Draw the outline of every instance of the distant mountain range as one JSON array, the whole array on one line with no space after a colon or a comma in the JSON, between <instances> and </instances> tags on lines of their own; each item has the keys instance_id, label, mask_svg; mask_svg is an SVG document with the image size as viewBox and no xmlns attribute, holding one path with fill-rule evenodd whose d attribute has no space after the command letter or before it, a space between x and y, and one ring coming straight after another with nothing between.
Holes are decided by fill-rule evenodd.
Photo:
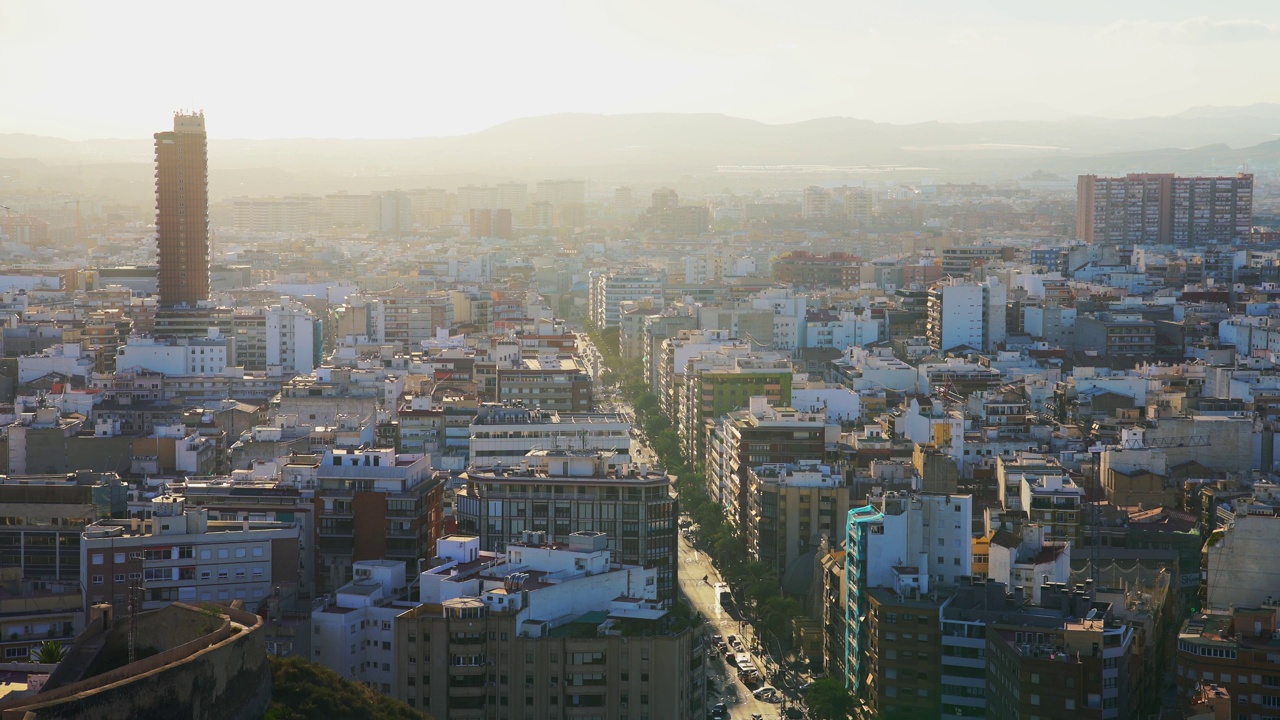
<instances>
[{"instance_id":1,"label":"distant mountain range","mask_svg":"<svg viewBox=\"0 0 1280 720\"><path fill-rule=\"evenodd\" d=\"M886 169L927 168L932 175L947 179L1016 177L1036 169L1060 173L1145 171L1232 172L1244 166L1269 171L1280 169L1280 103L1241 107L1195 107L1177 115L1126 120L1079 117L1042 121L892 124L837 117L777 125L715 114L564 114L518 119L463 136L386 140L348 139L210 140L213 194L260 193L268 186L296 184L273 192L331 192L336 178L347 178L353 192L379 185L402 187L445 177L537 179L573 175L614 178L672 176L742 171L744 166L829 166L856 174L869 166ZM0 172L25 164L27 173L80 174L96 175L108 165L118 171L135 164L149 166L152 156L151 138L73 141L32 135L0 134ZM148 183L148 167L131 182ZM216 130L216 111L209 123Z\"/></svg>"}]
</instances>

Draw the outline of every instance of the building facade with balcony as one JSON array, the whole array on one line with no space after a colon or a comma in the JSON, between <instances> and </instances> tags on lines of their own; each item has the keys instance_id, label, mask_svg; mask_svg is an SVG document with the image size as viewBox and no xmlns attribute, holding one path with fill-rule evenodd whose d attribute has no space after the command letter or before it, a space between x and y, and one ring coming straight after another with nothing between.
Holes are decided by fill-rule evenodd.
<instances>
[{"instance_id":1,"label":"building facade with balcony","mask_svg":"<svg viewBox=\"0 0 1280 720\"><path fill-rule=\"evenodd\" d=\"M659 599L655 569L614 562L607 538L598 532L571 533L566 544L548 542L538 533L529 533L499 554L481 551L479 537L452 536L440 545L435 566L420 575L418 606L397 616L394 625L397 676L392 693L412 706L446 720L477 720L490 717L527 718L701 718L706 716L706 650L699 632L671 614Z\"/></svg>"},{"instance_id":2,"label":"building facade with balcony","mask_svg":"<svg viewBox=\"0 0 1280 720\"><path fill-rule=\"evenodd\" d=\"M442 532L444 477L432 470L430 456L398 454L391 448L335 448L326 449L322 455L294 456L282 469L282 476L295 485L314 487L315 504L316 593L332 592L353 579L352 562L365 560L389 560L405 562L409 568L420 558L428 556Z\"/></svg>"}]
</instances>

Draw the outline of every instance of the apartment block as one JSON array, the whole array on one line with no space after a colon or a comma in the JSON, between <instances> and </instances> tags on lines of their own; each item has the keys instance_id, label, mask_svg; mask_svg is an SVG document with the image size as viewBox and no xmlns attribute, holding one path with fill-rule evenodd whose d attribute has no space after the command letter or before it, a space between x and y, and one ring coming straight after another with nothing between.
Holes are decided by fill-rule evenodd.
<instances>
[{"instance_id":1,"label":"apartment block","mask_svg":"<svg viewBox=\"0 0 1280 720\"><path fill-rule=\"evenodd\" d=\"M827 421L824 413L802 413L791 408L770 406L764 396L749 397L748 407L726 413L707 426L705 445L707 450L704 468L708 497L722 505L729 521L742 525L748 521L749 487L748 475L751 467L770 464L795 464L820 462L825 458Z\"/></svg>"},{"instance_id":2,"label":"apartment block","mask_svg":"<svg viewBox=\"0 0 1280 720\"><path fill-rule=\"evenodd\" d=\"M1230 245L1248 241L1252 224L1253 174L1241 173L1233 177L1179 177L1172 174L1149 174L1139 173L1118 177L1079 176L1077 189L1076 238L1089 243L1207 245Z\"/></svg>"},{"instance_id":3,"label":"apartment block","mask_svg":"<svg viewBox=\"0 0 1280 720\"><path fill-rule=\"evenodd\" d=\"M219 333L217 329L211 329L205 338L172 338L164 339L136 336L129 338L128 343L118 349L116 365L123 370L142 370L180 376L221 374L234 360L234 342Z\"/></svg>"},{"instance_id":4,"label":"apartment block","mask_svg":"<svg viewBox=\"0 0 1280 720\"><path fill-rule=\"evenodd\" d=\"M194 306L209 299L210 275L207 138L203 113L189 114L174 113L173 130L155 134L156 231L158 255L159 301L162 306Z\"/></svg>"},{"instance_id":5,"label":"apartment block","mask_svg":"<svg viewBox=\"0 0 1280 720\"><path fill-rule=\"evenodd\" d=\"M797 562L812 563L810 552L817 548L821 537L840 535L852 501L852 490L839 470L812 461L808 463L763 465L749 468L747 472L747 504L744 528L746 532L748 550L755 560L767 563L776 569L786 585L787 574Z\"/></svg>"},{"instance_id":6,"label":"apartment block","mask_svg":"<svg viewBox=\"0 0 1280 720\"><path fill-rule=\"evenodd\" d=\"M654 570L614 560L606 537L596 531L568 535L567 543L551 543L532 532L497 556L480 550L479 537L453 536L440 546L435 566L420 576L420 605L396 617L394 645L399 662L394 694L412 706L447 720L465 720L495 717L538 719L549 718L703 718L706 714L706 649L697 630L673 617L658 599Z\"/></svg>"},{"instance_id":7,"label":"apartment block","mask_svg":"<svg viewBox=\"0 0 1280 720\"><path fill-rule=\"evenodd\" d=\"M0 650L5 661L27 662L31 650L42 642L54 640L68 644L83 627L83 598L80 582L81 569L80 536L86 526L124 512L127 488L114 473L81 472L61 475L0 476Z\"/></svg>"},{"instance_id":8,"label":"apartment block","mask_svg":"<svg viewBox=\"0 0 1280 720\"><path fill-rule=\"evenodd\" d=\"M544 355L540 357L520 360L514 368L497 367L495 394L496 400L501 403L520 403L540 409L559 412L590 412L594 405L594 383L581 359L575 356L557 355Z\"/></svg>"},{"instance_id":9,"label":"apartment block","mask_svg":"<svg viewBox=\"0 0 1280 720\"><path fill-rule=\"evenodd\" d=\"M870 504L848 510L845 532L845 584L847 588L844 629L844 653L845 685L857 697L865 700L875 689L869 665L870 633L878 627L868 622L874 588L887 588L904 597L929 597L932 586L955 585L972 573L972 497L967 495L889 493L872 496Z\"/></svg>"},{"instance_id":10,"label":"apartment block","mask_svg":"<svg viewBox=\"0 0 1280 720\"><path fill-rule=\"evenodd\" d=\"M701 466L705 459L706 426L726 413L749 406L751 397L763 397L768 404L780 407L790 405L793 375L791 361L773 352L754 352L740 348L721 348L714 352L704 352L690 359L686 366L682 387L676 388L675 424L686 456Z\"/></svg>"},{"instance_id":11,"label":"apartment block","mask_svg":"<svg viewBox=\"0 0 1280 720\"><path fill-rule=\"evenodd\" d=\"M596 327L603 329L619 325L621 303L625 301L639 301L647 297L662 297L665 280L663 276L647 269L629 271L591 272L589 279L589 291L588 304L589 318Z\"/></svg>"},{"instance_id":12,"label":"apartment block","mask_svg":"<svg viewBox=\"0 0 1280 720\"><path fill-rule=\"evenodd\" d=\"M196 602L229 602L238 599L252 605L271 595L275 587L299 583L300 526L291 522L209 521L207 509L187 508L183 497L162 495L154 500L150 519L102 520L86 526L81 545L81 581L85 604L112 603L118 616L125 617L131 600L144 610L157 609L173 601Z\"/></svg>"},{"instance_id":13,"label":"apartment block","mask_svg":"<svg viewBox=\"0 0 1280 720\"><path fill-rule=\"evenodd\" d=\"M994 278L985 282L969 283L949 281L936 285L929 290L927 310L928 314L927 333L931 346L936 350L946 351L959 346L967 346L976 350L988 351L994 349L995 344L1003 342L1006 334L1006 315L1007 287Z\"/></svg>"},{"instance_id":14,"label":"apartment block","mask_svg":"<svg viewBox=\"0 0 1280 720\"><path fill-rule=\"evenodd\" d=\"M282 477L295 484L314 487L317 561L315 582L316 592L331 592L352 580L352 562L364 560L400 560L412 567L418 558L427 556L442 532L443 478L432 470L430 456L397 454L393 448L330 448L321 455L293 455L282 469Z\"/></svg>"}]
</instances>

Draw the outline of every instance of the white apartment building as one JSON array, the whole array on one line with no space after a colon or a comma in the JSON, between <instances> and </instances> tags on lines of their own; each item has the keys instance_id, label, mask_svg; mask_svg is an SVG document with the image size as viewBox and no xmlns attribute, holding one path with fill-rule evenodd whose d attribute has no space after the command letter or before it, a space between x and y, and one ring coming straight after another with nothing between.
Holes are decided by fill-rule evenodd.
<instances>
[{"instance_id":1,"label":"white apartment building","mask_svg":"<svg viewBox=\"0 0 1280 720\"><path fill-rule=\"evenodd\" d=\"M515 465L529 452L536 449L604 450L622 456L618 462L629 462L631 422L621 413L597 412L556 412L525 408L519 405L483 404L471 422L469 467L484 468L502 464Z\"/></svg>"},{"instance_id":2,"label":"white apartment building","mask_svg":"<svg viewBox=\"0 0 1280 720\"><path fill-rule=\"evenodd\" d=\"M280 305L248 309L238 309L233 317L233 328L235 357L234 364L249 370L266 370L277 366L285 373L308 374L316 367L319 347L318 322L310 310L300 304L288 302Z\"/></svg>"},{"instance_id":3,"label":"white apartment building","mask_svg":"<svg viewBox=\"0 0 1280 720\"><path fill-rule=\"evenodd\" d=\"M406 569L404 561L366 560L353 563L353 581L344 585L334 595L322 597L323 603L311 613L311 630L312 662L323 665L345 678L387 693L394 687L397 671L394 623L397 616L419 604L407 598Z\"/></svg>"},{"instance_id":4,"label":"white apartment building","mask_svg":"<svg viewBox=\"0 0 1280 720\"><path fill-rule=\"evenodd\" d=\"M228 602L239 598L252 607L279 587L299 583L301 534L297 523L250 521L222 522L209 520L207 509L187 508L183 496L156 497L149 517L126 520L101 520L86 527L81 540L81 581L86 605L112 602L119 618L125 616L131 591L144 610L156 609L174 601Z\"/></svg>"},{"instance_id":5,"label":"white apartment building","mask_svg":"<svg viewBox=\"0 0 1280 720\"><path fill-rule=\"evenodd\" d=\"M159 339L145 336L131 336L125 345L120 348L117 355L117 367L121 370L132 370L137 368L172 376L213 375L221 374L228 367L233 345L228 339L222 336L216 328L211 328L208 337Z\"/></svg>"},{"instance_id":6,"label":"white apartment building","mask_svg":"<svg viewBox=\"0 0 1280 720\"><path fill-rule=\"evenodd\" d=\"M236 231L259 233L281 233L306 232L311 229L311 217L313 210L319 207L319 197L301 197L277 198L238 198L233 201L233 226Z\"/></svg>"},{"instance_id":7,"label":"white apartment building","mask_svg":"<svg viewBox=\"0 0 1280 720\"><path fill-rule=\"evenodd\" d=\"M656 605L657 570L613 563L603 533L574 533L567 543L545 543L541 534L529 533L526 543L511 543L505 553L481 552L479 537L459 535L439 539L432 567L419 572L414 588L405 586L405 562L378 560L353 563L354 580L339 589L312 613L312 660L351 680L390 694L396 686L397 676L417 668L400 667L396 656L403 654L395 633L397 619L422 606L438 608L466 598L482 603L495 613L511 613L520 637L541 638L561 623L592 611L608 609L617 598L635 598Z\"/></svg>"},{"instance_id":8,"label":"white apartment building","mask_svg":"<svg viewBox=\"0 0 1280 720\"><path fill-rule=\"evenodd\" d=\"M893 356L888 349L869 350L852 345L847 348L845 356L833 362L832 378L856 392L873 392L887 390L898 392L911 391L918 385L917 368Z\"/></svg>"},{"instance_id":9,"label":"white apartment building","mask_svg":"<svg viewBox=\"0 0 1280 720\"><path fill-rule=\"evenodd\" d=\"M1007 287L994 278L978 283L965 283L952 280L937 285L929 291L927 333L934 350L946 350L964 345L983 351L992 350L994 345L1003 341L1006 334L1006 317Z\"/></svg>"},{"instance_id":10,"label":"white apartment building","mask_svg":"<svg viewBox=\"0 0 1280 720\"><path fill-rule=\"evenodd\" d=\"M918 591L928 593L929 583L956 584L972 574L972 497L968 495L887 492L869 497L870 505L883 514L882 532L872 532L867 539L865 561L866 587L892 588L895 584L894 567L913 567L918 569L922 585Z\"/></svg>"},{"instance_id":11,"label":"white apartment building","mask_svg":"<svg viewBox=\"0 0 1280 720\"><path fill-rule=\"evenodd\" d=\"M880 341L880 321L872 319L867 312L859 313L844 311L834 316L824 311L809 316L805 321L800 343L801 348L833 348L843 350L851 346L860 346Z\"/></svg>"},{"instance_id":12,"label":"white apartment building","mask_svg":"<svg viewBox=\"0 0 1280 720\"><path fill-rule=\"evenodd\" d=\"M280 366L286 372L306 374L311 372L316 365L319 339L318 322L309 309L297 304L286 305L266 309L266 363L267 367Z\"/></svg>"},{"instance_id":13,"label":"white apartment building","mask_svg":"<svg viewBox=\"0 0 1280 720\"><path fill-rule=\"evenodd\" d=\"M669 417L673 416L677 399L677 390L683 383L683 378L689 360L705 352L731 347L746 350L750 347L741 342L728 330L681 330L678 335L663 341L655 365L653 392L658 395L663 412Z\"/></svg>"},{"instance_id":14,"label":"white apartment building","mask_svg":"<svg viewBox=\"0 0 1280 720\"><path fill-rule=\"evenodd\" d=\"M80 343L64 343L46 349L40 353L18 358L18 383L26 383L52 373L58 373L69 378L78 376L87 379L94 369L94 359L86 353Z\"/></svg>"},{"instance_id":15,"label":"white apartment building","mask_svg":"<svg viewBox=\"0 0 1280 720\"><path fill-rule=\"evenodd\" d=\"M1070 583L1071 542L1063 540L1054 541L1047 537L1044 526L1027 524L1022 526L1020 535L1002 529L994 533L989 544L988 579L1004 584L1008 591L1019 593L1025 600L1040 605L1042 591L1046 583Z\"/></svg>"},{"instance_id":16,"label":"white apartment building","mask_svg":"<svg viewBox=\"0 0 1280 720\"><path fill-rule=\"evenodd\" d=\"M661 297L665 281L661 275L648 270L606 272L594 271L589 275L589 317L593 324L601 329L616 326L620 323L620 304L624 301L637 301L650 296Z\"/></svg>"}]
</instances>

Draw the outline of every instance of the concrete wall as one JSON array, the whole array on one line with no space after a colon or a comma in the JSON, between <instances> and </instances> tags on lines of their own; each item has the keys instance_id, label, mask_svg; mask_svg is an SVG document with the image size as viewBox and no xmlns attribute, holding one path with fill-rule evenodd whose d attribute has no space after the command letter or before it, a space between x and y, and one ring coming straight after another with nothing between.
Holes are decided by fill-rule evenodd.
<instances>
[{"instance_id":1,"label":"concrete wall","mask_svg":"<svg viewBox=\"0 0 1280 720\"><path fill-rule=\"evenodd\" d=\"M1275 596L1280 588L1280 570L1275 561L1275 548L1280 537L1280 517L1260 516L1237 516L1233 527L1216 543L1210 542L1207 553L1208 606L1221 609L1237 606L1258 607L1269 598Z\"/></svg>"}]
</instances>

